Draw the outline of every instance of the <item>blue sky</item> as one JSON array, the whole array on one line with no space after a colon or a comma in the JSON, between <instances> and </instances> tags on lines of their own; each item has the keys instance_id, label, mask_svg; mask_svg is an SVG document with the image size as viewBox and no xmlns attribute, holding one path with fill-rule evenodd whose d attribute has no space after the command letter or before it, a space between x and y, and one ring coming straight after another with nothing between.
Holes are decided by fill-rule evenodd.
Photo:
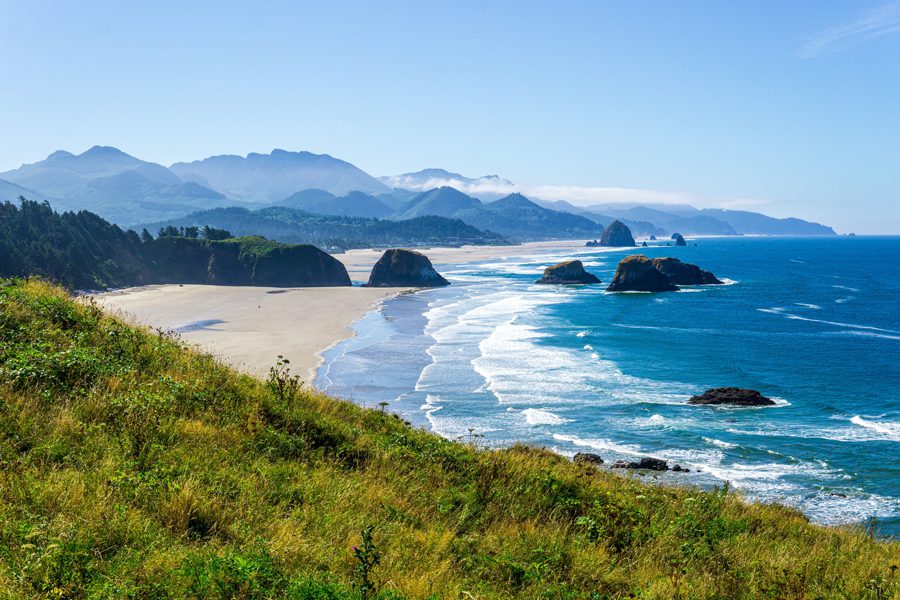
<instances>
[{"instance_id":1,"label":"blue sky","mask_svg":"<svg viewBox=\"0 0 900 600\"><path fill-rule=\"evenodd\" d=\"M380 176L438 166L473 176L496 173L522 186L585 202L643 198L700 205L744 207L780 216L798 216L828 223L845 232L900 233L900 2L499 2L151 2L53 2L0 0L0 171L41 159L57 148L79 152L95 144L114 145L136 156L166 164L218 154L287 149L329 153Z\"/></svg>"}]
</instances>

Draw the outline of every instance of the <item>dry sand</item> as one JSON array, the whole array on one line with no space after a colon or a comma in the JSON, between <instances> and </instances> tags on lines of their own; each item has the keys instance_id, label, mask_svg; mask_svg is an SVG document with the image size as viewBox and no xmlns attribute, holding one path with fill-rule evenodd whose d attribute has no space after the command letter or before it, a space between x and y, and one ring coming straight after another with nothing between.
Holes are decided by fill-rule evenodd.
<instances>
[{"instance_id":1,"label":"dry sand","mask_svg":"<svg viewBox=\"0 0 900 600\"><path fill-rule=\"evenodd\" d=\"M156 285L119 290L97 295L97 302L109 311L135 323L178 332L184 340L212 353L232 365L254 375L265 375L280 354L289 360L294 371L312 381L322 360L321 352L353 334L350 325L386 299L407 291L401 288L377 289L354 287L306 288L281 288L193 285ZM515 246L475 246L421 249L439 269L442 264L476 261L549 251L560 252L583 247L583 242L564 241L532 243ZM353 281L364 281L384 250L354 250L335 257L344 263Z\"/></svg>"}]
</instances>

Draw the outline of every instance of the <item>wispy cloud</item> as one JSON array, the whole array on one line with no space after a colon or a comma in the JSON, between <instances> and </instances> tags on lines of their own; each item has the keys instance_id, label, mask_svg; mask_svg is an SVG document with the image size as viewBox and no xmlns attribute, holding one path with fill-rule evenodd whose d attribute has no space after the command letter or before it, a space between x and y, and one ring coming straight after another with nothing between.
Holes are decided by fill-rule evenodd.
<instances>
[{"instance_id":1,"label":"wispy cloud","mask_svg":"<svg viewBox=\"0 0 900 600\"><path fill-rule=\"evenodd\" d=\"M800 49L799 54L801 58L808 59L817 57L823 54L891 33L900 31L900 2L892 2L869 11L856 21L825 29L810 37Z\"/></svg>"},{"instance_id":2,"label":"wispy cloud","mask_svg":"<svg viewBox=\"0 0 900 600\"><path fill-rule=\"evenodd\" d=\"M768 200L752 198L709 196L688 192L635 188L611 187L593 187L562 185L521 185L495 177L485 177L476 179L438 178L418 178L403 176L382 178L388 185L416 191L426 191L444 186L451 187L472 196L486 198L502 196L518 192L531 198L549 201L563 200L578 206L609 203L635 203L681 205L687 204L700 208L748 208L772 203Z\"/></svg>"}]
</instances>

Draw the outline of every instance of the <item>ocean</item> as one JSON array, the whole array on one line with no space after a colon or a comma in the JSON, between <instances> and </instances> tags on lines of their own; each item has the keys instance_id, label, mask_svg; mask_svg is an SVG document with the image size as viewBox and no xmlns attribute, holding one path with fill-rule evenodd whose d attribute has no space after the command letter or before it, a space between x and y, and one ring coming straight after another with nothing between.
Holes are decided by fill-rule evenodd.
<instances>
[{"instance_id":1,"label":"ocean","mask_svg":"<svg viewBox=\"0 0 900 600\"><path fill-rule=\"evenodd\" d=\"M689 238L687 247L654 246L636 249L580 248L566 254L540 253L440 267L452 286L405 295L388 301L353 325L356 335L327 351L315 383L319 390L369 406L388 401L388 410L448 438L499 448L520 442L542 446L571 457L577 452L597 452L608 462L645 456L659 457L691 469L689 474L670 472L652 475L665 482L709 487L726 483L749 499L790 505L822 524L873 522L881 535L900 536L900 237L764 238ZM684 287L680 292L611 294L604 291L620 258L633 253L675 257L714 272L727 285ZM685 405L689 396L717 386L750 387L776 400L777 406L763 408L717 408ZM546 286L533 284L547 265L576 257L605 283L595 286Z\"/></svg>"}]
</instances>

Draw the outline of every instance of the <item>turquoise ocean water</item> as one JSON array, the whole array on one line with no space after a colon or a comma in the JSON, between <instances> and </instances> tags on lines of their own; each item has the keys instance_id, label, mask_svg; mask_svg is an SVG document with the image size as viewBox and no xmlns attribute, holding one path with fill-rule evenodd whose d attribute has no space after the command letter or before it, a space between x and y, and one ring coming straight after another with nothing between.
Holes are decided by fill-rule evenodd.
<instances>
[{"instance_id":1,"label":"turquoise ocean water","mask_svg":"<svg viewBox=\"0 0 900 600\"><path fill-rule=\"evenodd\" d=\"M547 253L441 267L453 286L404 296L390 301L355 324L356 336L327 351L315 385L334 395L372 406L382 401L410 421L452 439L472 439L489 447L519 442L540 445L570 456L579 451L597 452L607 461L654 455L693 469L692 474L660 474L662 480L706 486L727 482L749 498L791 504L822 524L860 522L874 516L883 535L900 535L900 237L732 238L690 240L688 248L576 249L564 255ZM622 256L638 252L651 256L674 256L712 271L728 285L695 287L664 294L608 294L604 290ZM688 396L724 384L754 388L779 401L775 408L737 409L686 406ZM576 257L605 283L600 286L539 286L532 284L546 265Z\"/></svg>"}]
</instances>

